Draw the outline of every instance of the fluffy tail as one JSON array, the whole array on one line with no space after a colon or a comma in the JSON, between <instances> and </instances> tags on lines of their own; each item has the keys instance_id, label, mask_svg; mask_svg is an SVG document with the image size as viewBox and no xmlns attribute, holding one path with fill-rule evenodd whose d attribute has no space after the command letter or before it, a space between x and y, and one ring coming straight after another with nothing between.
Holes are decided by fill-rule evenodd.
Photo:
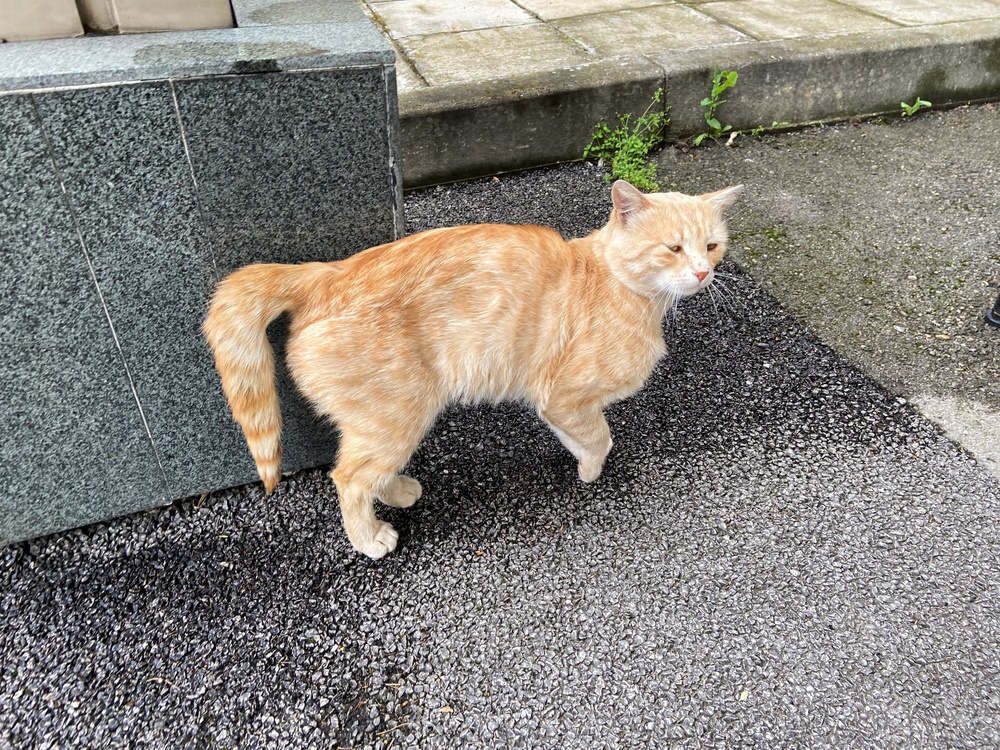
<instances>
[{"instance_id":1,"label":"fluffy tail","mask_svg":"<svg viewBox=\"0 0 1000 750\"><path fill-rule=\"evenodd\" d=\"M260 264L247 266L233 273L220 283L213 296L203 331L213 351L225 394L235 419L241 426L258 471L269 494L280 481L281 444L280 437L282 424L275 382L274 355L266 334L266 327L286 310L293 312L304 304L315 287L316 273L323 264L311 263L302 265Z\"/></svg>"}]
</instances>

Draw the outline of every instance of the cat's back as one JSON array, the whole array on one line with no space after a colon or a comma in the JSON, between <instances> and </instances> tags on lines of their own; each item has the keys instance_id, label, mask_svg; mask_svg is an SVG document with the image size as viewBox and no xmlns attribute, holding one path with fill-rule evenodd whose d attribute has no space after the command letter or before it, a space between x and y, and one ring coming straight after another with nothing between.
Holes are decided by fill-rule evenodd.
<instances>
[{"instance_id":1,"label":"cat's back","mask_svg":"<svg viewBox=\"0 0 1000 750\"><path fill-rule=\"evenodd\" d=\"M533 266L566 258L570 252L569 246L559 233L552 229L534 225L477 224L427 230L365 251L339 263L351 275L393 276L398 279L401 271L409 277L426 277L444 269L471 271L477 268L495 268L528 263Z\"/></svg>"},{"instance_id":2,"label":"cat's back","mask_svg":"<svg viewBox=\"0 0 1000 750\"><path fill-rule=\"evenodd\" d=\"M440 307L438 296L445 295L450 301L447 307L473 305L486 298L532 293L570 275L578 263L577 253L556 230L532 225L477 224L423 231L391 243L369 249L337 263L339 273L338 292L341 301L347 305L383 303L407 306L424 304L431 300Z\"/></svg>"},{"instance_id":3,"label":"cat's back","mask_svg":"<svg viewBox=\"0 0 1000 750\"><path fill-rule=\"evenodd\" d=\"M582 315L576 314L588 262L580 257L581 250L567 242L555 230L529 225L471 225L428 231L362 252L337 264L334 300L323 316L303 320L291 348L294 370L306 371L293 360L305 360L295 352L313 351L319 359L337 361L343 370L345 353L364 350L367 355L354 361L372 361L375 352L383 373L397 366L410 377L419 372L428 373L449 394L462 399L503 398L528 394L544 369L562 350Z\"/></svg>"}]
</instances>

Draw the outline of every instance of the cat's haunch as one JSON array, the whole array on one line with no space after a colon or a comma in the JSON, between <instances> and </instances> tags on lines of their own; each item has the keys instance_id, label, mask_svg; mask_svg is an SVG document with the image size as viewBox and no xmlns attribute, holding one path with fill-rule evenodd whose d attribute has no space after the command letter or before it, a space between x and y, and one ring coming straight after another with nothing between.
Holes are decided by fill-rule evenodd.
<instances>
[{"instance_id":1,"label":"cat's haunch","mask_svg":"<svg viewBox=\"0 0 1000 750\"><path fill-rule=\"evenodd\" d=\"M357 551L376 559L396 548L397 531L374 515L373 498L395 507L410 507L422 494L419 482L400 473L441 409L451 401L528 400L576 460L582 481L597 480L612 442L602 409L640 389L665 350L660 323L675 299L691 295L711 284L728 239L723 213L739 196L742 185L699 196L670 193L643 194L622 180L612 188L613 209L607 224L584 238L567 241L551 229L534 226L478 225L430 230L329 263L254 264L235 271L217 286L204 327L234 417L241 427L268 493L280 481L281 421L267 326L285 311L292 315L286 358L295 383L319 413L333 420L340 432L340 451L333 472L347 536Z\"/></svg>"}]
</instances>

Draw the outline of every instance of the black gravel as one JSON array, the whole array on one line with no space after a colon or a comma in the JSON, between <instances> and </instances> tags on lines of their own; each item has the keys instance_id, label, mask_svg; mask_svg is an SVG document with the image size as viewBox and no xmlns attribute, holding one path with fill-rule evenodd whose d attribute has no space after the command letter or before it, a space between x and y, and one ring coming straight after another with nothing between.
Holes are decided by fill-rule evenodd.
<instances>
[{"instance_id":1,"label":"black gravel","mask_svg":"<svg viewBox=\"0 0 1000 750\"><path fill-rule=\"evenodd\" d=\"M332 483L318 470L298 473L267 498L256 484L0 550L0 747L309 748L359 747L746 748L979 748L1000 746L1000 485L900 400L811 338L735 266L729 266L738 300L719 311L705 294L686 302L666 327L670 353L640 395L608 411L616 443L599 482L580 484L572 460L525 406L509 405L448 411L418 453L410 470L424 484L424 499L411 511L379 510L402 534L396 553L374 562L353 553L342 531ZM410 229L472 221L538 221L575 235L605 221L609 192L594 167L574 165L409 194Z\"/></svg>"}]
</instances>

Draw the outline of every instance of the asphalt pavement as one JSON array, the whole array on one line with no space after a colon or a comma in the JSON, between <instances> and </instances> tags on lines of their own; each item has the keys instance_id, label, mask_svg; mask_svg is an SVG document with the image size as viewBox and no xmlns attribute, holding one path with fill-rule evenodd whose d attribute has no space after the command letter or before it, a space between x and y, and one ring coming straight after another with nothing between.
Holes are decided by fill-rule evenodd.
<instances>
[{"instance_id":1,"label":"asphalt pavement","mask_svg":"<svg viewBox=\"0 0 1000 750\"><path fill-rule=\"evenodd\" d=\"M333 483L318 469L287 478L270 498L256 484L0 550L0 747L301 748L979 748L1000 746L1000 481L893 389L888 390L822 341L822 330L789 314L738 262L725 263L724 295L692 297L664 324L669 352L642 393L608 410L615 445L598 483L579 483L573 460L525 406L456 407L443 415L409 467L425 494L412 510L379 509L401 531L397 552L377 562L353 553L341 527ZM593 164L573 164L410 193L405 202L410 229L483 221L544 223L576 236L605 221L610 190ZM712 149L663 155L691 168L682 181L687 190L713 190L736 172L699 172L696 165L741 152ZM748 179L747 206L730 221L737 239L752 235L755 184Z\"/></svg>"}]
</instances>

